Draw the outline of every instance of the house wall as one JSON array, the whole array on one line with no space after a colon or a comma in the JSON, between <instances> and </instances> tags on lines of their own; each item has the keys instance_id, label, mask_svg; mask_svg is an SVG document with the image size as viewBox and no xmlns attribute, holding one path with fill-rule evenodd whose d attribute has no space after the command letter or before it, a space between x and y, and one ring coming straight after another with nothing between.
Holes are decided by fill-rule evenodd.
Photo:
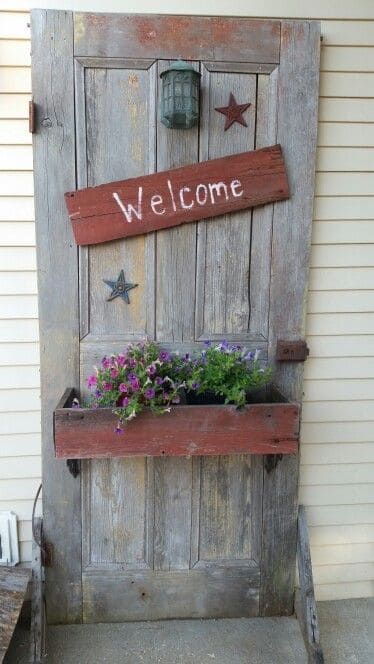
<instances>
[{"instance_id":1,"label":"house wall","mask_svg":"<svg viewBox=\"0 0 374 664\"><path fill-rule=\"evenodd\" d=\"M322 52L317 173L307 325L307 340L311 351L305 370L301 456L300 501L307 506L317 598L324 599L367 596L373 593L374 561L374 444L374 91L374 3L370 0L332 0L236 1L230 4L230 14L267 17L322 18ZM31 560L31 504L40 481L40 421L38 357L38 320L33 199L31 136L28 132L27 112L30 95L30 49L27 0L2 0L0 12L0 449L0 509L11 509L18 514L22 561ZM167 0L127 2L108 0L105 10L168 13L175 11L175 4ZM96 11L103 6L98 0L74 2L49 0L37 2L34 6ZM204 14L227 14L227 2L205 0ZM201 2L189 0L190 13L201 13Z\"/></svg>"}]
</instances>

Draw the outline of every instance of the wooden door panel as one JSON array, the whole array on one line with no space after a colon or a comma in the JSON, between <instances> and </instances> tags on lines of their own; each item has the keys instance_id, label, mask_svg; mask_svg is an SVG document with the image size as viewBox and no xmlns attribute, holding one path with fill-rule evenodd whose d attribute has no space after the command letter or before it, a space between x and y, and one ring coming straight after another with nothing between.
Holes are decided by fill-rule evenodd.
<instances>
[{"instance_id":1,"label":"wooden door panel","mask_svg":"<svg viewBox=\"0 0 374 664\"><path fill-rule=\"evenodd\" d=\"M87 14L34 9L32 19L33 41L33 91L39 125L35 135L35 190L39 273L42 367L44 533L55 546L55 564L46 573L47 612L50 622L116 620L285 614L292 611L295 549L298 459L284 457L271 472L260 457L121 459L85 461L77 480L69 476L64 463L53 460L51 413L66 386L84 384L85 377L106 353L121 351L126 342L147 336L172 349L193 350L206 338L236 340L260 349L273 363L277 339L303 337L313 194L313 169L316 139L318 87L319 26L316 22L264 21L229 18ZM64 210L63 192L81 188L278 143L282 146L291 187L291 200L167 231L76 250ZM177 56L192 60L201 73L202 102L199 126L187 132L168 130L159 122L159 74ZM288 397L301 399L302 369L294 365L275 368L276 379ZM224 133L225 118L213 109L226 105L231 91L240 103L252 103L244 115L248 128L236 124ZM118 299L108 303L109 290L102 279L115 280L122 268L128 280L139 284L130 294L130 306ZM118 444L126 446L125 434Z\"/></svg>"},{"instance_id":2,"label":"wooden door panel","mask_svg":"<svg viewBox=\"0 0 374 664\"><path fill-rule=\"evenodd\" d=\"M250 560L251 553L251 457L246 455L231 455L233 456L201 457L200 462L201 475L200 484L199 544L199 560L219 563L224 559L227 565L238 565L241 560Z\"/></svg>"},{"instance_id":3,"label":"wooden door panel","mask_svg":"<svg viewBox=\"0 0 374 664\"><path fill-rule=\"evenodd\" d=\"M97 60L81 59L76 66L76 87L78 118L78 141L80 148L78 171L80 186L95 186L107 181L108 176L114 180L124 177L133 177L153 171L155 166L155 103L156 65L150 61L138 62L123 60L114 62L101 58ZM80 336L90 335L109 339L117 335L126 338L139 338L153 334L154 305L149 296L153 292L154 236L140 236L79 249L81 273L84 277L81 283L81 313L84 324ZM108 302L110 291L103 279L116 281L120 269L124 269L127 280L138 285L130 294L131 306L125 306L121 298Z\"/></svg>"},{"instance_id":4,"label":"wooden door panel","mask_svg":"<svg viewBox=\"0 0 374 664\"><path fill-rule=\"evenodd\" d=\"M141 458L129 458L94 460L84 463L83 476L83 562L84 568L115 569L132 569L152 567L153 520L152 516L153 488L153 478L152 459Z\"/></svg>"}]
</instances>

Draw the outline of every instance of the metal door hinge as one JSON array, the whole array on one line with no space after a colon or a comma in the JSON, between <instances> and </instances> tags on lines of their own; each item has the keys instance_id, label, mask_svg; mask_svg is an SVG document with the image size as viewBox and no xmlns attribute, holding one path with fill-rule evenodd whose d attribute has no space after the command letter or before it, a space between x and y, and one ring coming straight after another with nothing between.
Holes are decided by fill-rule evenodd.
<instances>
[{"instance_id":1,"label":"metal door hinge","mask_svg":"<svg viewBox=\"0 0 374 664\"><path fill-rule=\"evenodd\" d=\"M290 341L282 340L277 341L276 354L276 361L295 361L302 362L306 360L309 354L309 350L305 341L303 340Z\"/></svg>"},{"instance_id":2,"label":"metal door hinge","mask_svg":"<svg viewBox=\"0 0 374 664\"><path fill-rule=\"evenodd\" d=\"M45 540L44 536L42 537L41 556L42 566L45 567L52 567L53 563L53 545L49 542Z\"/></svg>"},{"instance_id":3,"label":"metal door hinge","mask_svg":"<svg viewBox=\"0 0 374 664\"><path fill-rule=\"evenodd\" d=\"M36 119L35 106L34 102L31 99L29 102L29 132L31 133L35 133L35 123Z\"/></svg>"}]
</instances>

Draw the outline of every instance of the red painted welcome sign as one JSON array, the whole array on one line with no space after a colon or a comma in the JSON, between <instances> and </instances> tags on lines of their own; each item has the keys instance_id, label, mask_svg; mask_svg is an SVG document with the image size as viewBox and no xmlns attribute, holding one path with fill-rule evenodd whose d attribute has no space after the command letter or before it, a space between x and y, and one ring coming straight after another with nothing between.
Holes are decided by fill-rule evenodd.
<instances>
[{"instance_id":1,"label":"red painted welcome sign","mask_svg":"<svg viewBox=\"0 0 374 664\"><path fill-rule=\"evenodd\" d=\"M280 146L276 145L263 149L239 154L153 174L66 193L65 199L72 225L76 243L80 245L96 244L124 237L142 234L224 214L288 198L289 190L286 172Z\"/></svg>"}]
</instances>

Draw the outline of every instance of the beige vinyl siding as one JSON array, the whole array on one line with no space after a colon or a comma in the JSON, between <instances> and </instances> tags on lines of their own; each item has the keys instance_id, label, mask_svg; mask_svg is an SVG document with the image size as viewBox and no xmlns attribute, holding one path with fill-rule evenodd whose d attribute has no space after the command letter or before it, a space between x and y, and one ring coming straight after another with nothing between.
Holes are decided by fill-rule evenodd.
<instances>
[{"instance_id":1,"label":"beige vinyl siding","mask_svg":"<svg viewBox=\"0 0 374 664\"><path fill-rule=\"evenodd\" d=\"M223 0L207 0L204 6L194 0L188 5L191 14L227 14L260 17L321 18L323 32L316 187L309 294L307 305L307 334L310 356L305 366L305 373L301 452L300 499L307 507L317 598L325 599L367 596L373 593L374 563L374 153L374 3L370 0L317 0L313 3L297 0L237 0L228 7ZM5 411L0 419L0 509L13 509L18 515L23 560L30 560L30 520L32 500L40 480L40 416L38 406L38 338L32 183L32 150L26 115L30 90L28 8L26 0L2 0L0 20L0 411ZM99 12L103 5L97 1L44 0L34 6ZM125 3L127 12L175 13L175 5L168 0L155 2L138 1ZM125 11L121 0L110 0L105 11Z\"/></svg>"},{"instance_id":2,"label":"beige vinyl siding","mask_svg":"<svg viewBox=\"0 0 374 664\"><path fill-rule=\"evenodd\" d=\"M28 131L28 102L31 97L29 18L28 13L0 12L0 343L0 509L11 509L17 514L21 556L23 561L31 561L31 515L33 499L41 479L39 373L38 322L34 216L33 204L32 159L31 136Z\"/></svg>"}]
</instances>

